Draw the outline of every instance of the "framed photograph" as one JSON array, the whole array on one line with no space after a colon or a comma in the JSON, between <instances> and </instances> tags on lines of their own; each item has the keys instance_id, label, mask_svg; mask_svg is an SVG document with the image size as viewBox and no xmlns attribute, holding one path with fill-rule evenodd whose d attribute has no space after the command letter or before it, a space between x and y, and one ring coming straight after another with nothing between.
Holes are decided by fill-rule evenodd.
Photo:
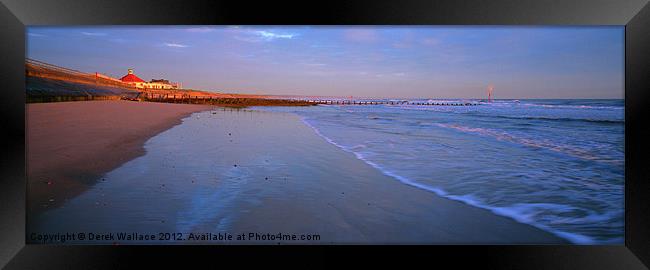
<instances>
[{"instance_id":1,"label":"framed photograph","mask_svg":"<svg viewBox=\"0 0 650 270\"><path fill-rule=\"evenodd\" d=\"M378 256L433 257L452 263L473 263L499 269L646 269L650 261L647 170L648 130L643 116L648 112L650 7L646 1L473 1L432 1L325 3L243 3L224 1L1 1L3 73L6 91L3 103L5 139L2 179L3 247L0 257L6 269L77 268L122 268L131 264L123 259L149 263L159 257L187 256L217 260L263 256L279 258L323 256L323 250L339 255L372 260Z\"/></svg>"}]
</instances>

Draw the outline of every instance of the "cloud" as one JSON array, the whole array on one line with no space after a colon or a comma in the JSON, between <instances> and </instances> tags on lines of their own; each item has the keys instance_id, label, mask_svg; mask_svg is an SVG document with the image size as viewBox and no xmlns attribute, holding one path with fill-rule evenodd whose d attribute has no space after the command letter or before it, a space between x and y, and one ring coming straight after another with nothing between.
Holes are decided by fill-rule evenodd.
<instances>
[{"instance_id":1,"label":"cloud","mask_svg":"<svg viewBox=\"0 0 650 270\"><path fill-rule=\"evenodd\" d=\"M320 63L306 63L303 65L315 67L325 66L328 64Z\"/></svg>"},{"instance_id":2,"label":"cloud","mask_svg":"<svg viewBox=\"0 0 650 270\"><path fill-rule=\"evenodd\" d=\"M206 33L211 32L215 30L214 28L206 27L195 27L191 28L188 28L187 30L188 32L197 33Z\"/></svg>"},{"instance_id":3,"label":"cloud","mask_svg":"<svg viewBox=\"0 0 650 270\"><path fill-rule=\"evenodd\" d=\"M235 36L235 39L248 42L268 42L281 39L288 39L286 40L292 39L298 36L297 34L287 33L279 33L270 31L260 30L251 30L241 31L240 28L234 28L238 33L244 34Z\"/></svg>"},{"instance_id":4,"label":"cloud","mask_svg":"<svg viewBox=\"0 0 650 270\"><path fill-rule=\"evenodd\" d=\"M177 43L165 43L163 44L168 47L181 48L185 48L189 46L187 45Z\"/></svg>"},{"instance_id":5,"label":"cloud","mask_svg":"<svg viewBox=\"0 0 650 270\"><path fill-rule=\"evenodd\" d=\"M253 59L257 57L255 54L249 53L242 54L240 53L229 53L232 55L238 58L247 59L245 60L252 59Z\"/></svg>"},{"instance_id":6,"label":"cloud","mask_svg":"<svg viewBox=\"0 0 650 270\"><path fill-rule=\"evenodd\" d=\"M374 75L374 77L381 78L398 78L402 77L407 76L407 73L402 72L386 73L376 73L372 74L367 72L361 72L360 75Z\"/></svg>"},{"instance_id":7,"label":"cloud","mask_svg":"<svg viewBox=\"0 0 650 270\"><path fill-rule=\"evenodd\" d=\"M82 32L81 34L88 36L104 36L108 35L106 33L94 32Z\"/></svg>"},{"instance_id":8,"label":"cloud","mask_svg":"<svg viewBox=\"0 0 650 270\"><path fill-rule=\"evenodd\" d=\"M265 39L269 40L278 39L291 39L296 35L292 34L277 34L272 32L266 31L255 31L254 33L260 36Z\"/></svg>"},{"instance_id":9,"label":"cloud","mask_svg":"<svg viewBox=\"0 0 650 270\"><path fill-rule=\"evenodd\" d=\"M335 71L329 70L308 70L310 71L306 71L304 74L311 76L339 76L340 74L340 73Z\"/></svg>"}]
</instances>

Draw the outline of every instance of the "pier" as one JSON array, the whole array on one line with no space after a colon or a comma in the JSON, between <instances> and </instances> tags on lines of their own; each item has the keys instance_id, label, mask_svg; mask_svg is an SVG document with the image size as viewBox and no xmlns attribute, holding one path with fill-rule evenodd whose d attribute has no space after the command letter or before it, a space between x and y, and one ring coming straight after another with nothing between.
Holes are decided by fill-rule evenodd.
<instances>
[{"instance_id":1,"label":"pier","mask_svg":"<svg viewBox=\"0 0 650 270\"><path fill-rule=\"evenodd\" d=\"M141 91L133 100L156 102L179 103L202 104L219 104L223 105L250 104L251 107L253 103L268 105L281 104L291 106L328 105L405 105L428 106L476 106L481 104L479 102L459 101L447 101L425 102L408 101L404 100L398 101L375 101L353 100L319 99L280 99L270 98L248 97L217 97L209 95L203 95L173 94L157 91Z\"/></svg>"},{"instance_id":2,"label":"pier","mask_svg":"<svg viewBox=\"0 0 650 270\"><path fill-rule=\"evenodd\" d=\"M330 105L408 105L431 106L475 106L480 104L476 102L456 101L446 101L428 102L402 101L373 101L351 100L331 100L323 99L321 100L306 100L307 102L315 104Z\"/></svg>"},{"instance_id":3,"label":"pier","mask_svg":"<svg viewBox=\"0 0 650 270\"><path fill-rule=\"evenodd\" d=\"M247 106L264 105L297 106L322 105L363 105L367 106L372 105L404 105L427 106L476 106L481 104L477 102L459 101L416 102L414 101L375 101L320 99L316 100L308 99L285 99L242 97L218 97L207 95L179 95L164 93L159 93L148 91L142 91L133 100L155 102L178 103L202 104L225 105L243 105L247 104Z\"/></svg>"},{"instance_id":4,"label":"pier","mask_svg":"<svg viewBox=\"0 0 650 270\"><path fill-rule=\"evenodd\" d=\"M312 106L317 104L302 100L280 99L264 98L252 96L228 96L206 95L177 94L173 94L162 92L157 92L144 91L138 93L136 97L132 98L123 98L127 100L151 102L176 103L195 104L202 104L232 107L265 106Z\"/></svg>"}]
</instances>

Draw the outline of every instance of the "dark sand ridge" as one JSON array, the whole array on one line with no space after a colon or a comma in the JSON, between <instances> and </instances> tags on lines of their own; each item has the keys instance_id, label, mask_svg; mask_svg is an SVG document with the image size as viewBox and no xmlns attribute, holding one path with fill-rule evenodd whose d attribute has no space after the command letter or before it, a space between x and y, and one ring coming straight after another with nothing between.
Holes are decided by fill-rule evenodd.
<instances>
[{"instance_id":1,"label":"dark sand ridge","mask_svg":"<svg viewBox=\"0 0 650 270\"><path fill-rule=\"evenodd\" d=\"M26 104L26 171L28 182L27 200L29 213L37 212L54 207L79 194L95 183L102 174L115 168L127 161L144 154L143 144L149 138L179 123L182 118L194 112L208 110L212 106L121 101L90 101L88 102L69 102Z\"/></svg>"},{"instance_id":2,"label":"dark sand ridge","mask_svg":"<svg viewBox=\"0 0 650 270\"><path fill-rule=\"evenodd\" d=\"M493 213L440 197L433 193L403 184L324 140L294 114L247 111L218 111L197 113L182 124L161 133L147 142L147 154L124 164L107 175L108 180L71 201L65 207L46 211L32 226L36 232L80 231L84 230L154 232L176 231L204 233L209 232L250 233L320 234L321 240L307 243L335 243L518 244L524 243L539 244L568 243L550 233ZM128 195L137 189L138 196ZM278 241L263 241L269 245ZM189 242L196 245L206 242Z\"/></svg>"}]
</instances>

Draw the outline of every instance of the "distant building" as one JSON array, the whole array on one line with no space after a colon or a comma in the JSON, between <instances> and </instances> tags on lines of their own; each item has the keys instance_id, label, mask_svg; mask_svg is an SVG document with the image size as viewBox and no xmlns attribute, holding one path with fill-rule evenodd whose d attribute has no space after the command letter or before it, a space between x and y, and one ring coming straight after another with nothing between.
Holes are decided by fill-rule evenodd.
<instances>
[{"instance_id":1,"label":"distant building","mask_svg":"<svg viewBox=\"0 0 650 270\"><path fill-rule=\"evenodd\" d=\"M128 74L122 77L120 80L123 82L133 85L137 88L144 88L145 81L133 74L133 69L128 69Z\"/></svg>"},{"instance_id":2,"label":"distant building","mask_svg":"<svg viewBox=\"0 0 650 270\"><path fill-rule=\"evenodd\" d=\"M128 74L124 76L120 79L121 81L132 85L137 88L142 89L177 89L181 88L180 83L169 82L168 80L162 79L153 79L149 82L147 82L138 77L133 73L133 69L128 69Z\"/></svg>"},{"instance_id":3,"label":"distant building","mask_svg":"<svg viewBox=\"0 0 650 270\"><path fill-rule=\"evenodd\" d=\"M178 83L171 82L165 79L153 79L147 84L146 88L161 89L176 89L180 88L180 84Z\"/></svg>"}]
</instances>

